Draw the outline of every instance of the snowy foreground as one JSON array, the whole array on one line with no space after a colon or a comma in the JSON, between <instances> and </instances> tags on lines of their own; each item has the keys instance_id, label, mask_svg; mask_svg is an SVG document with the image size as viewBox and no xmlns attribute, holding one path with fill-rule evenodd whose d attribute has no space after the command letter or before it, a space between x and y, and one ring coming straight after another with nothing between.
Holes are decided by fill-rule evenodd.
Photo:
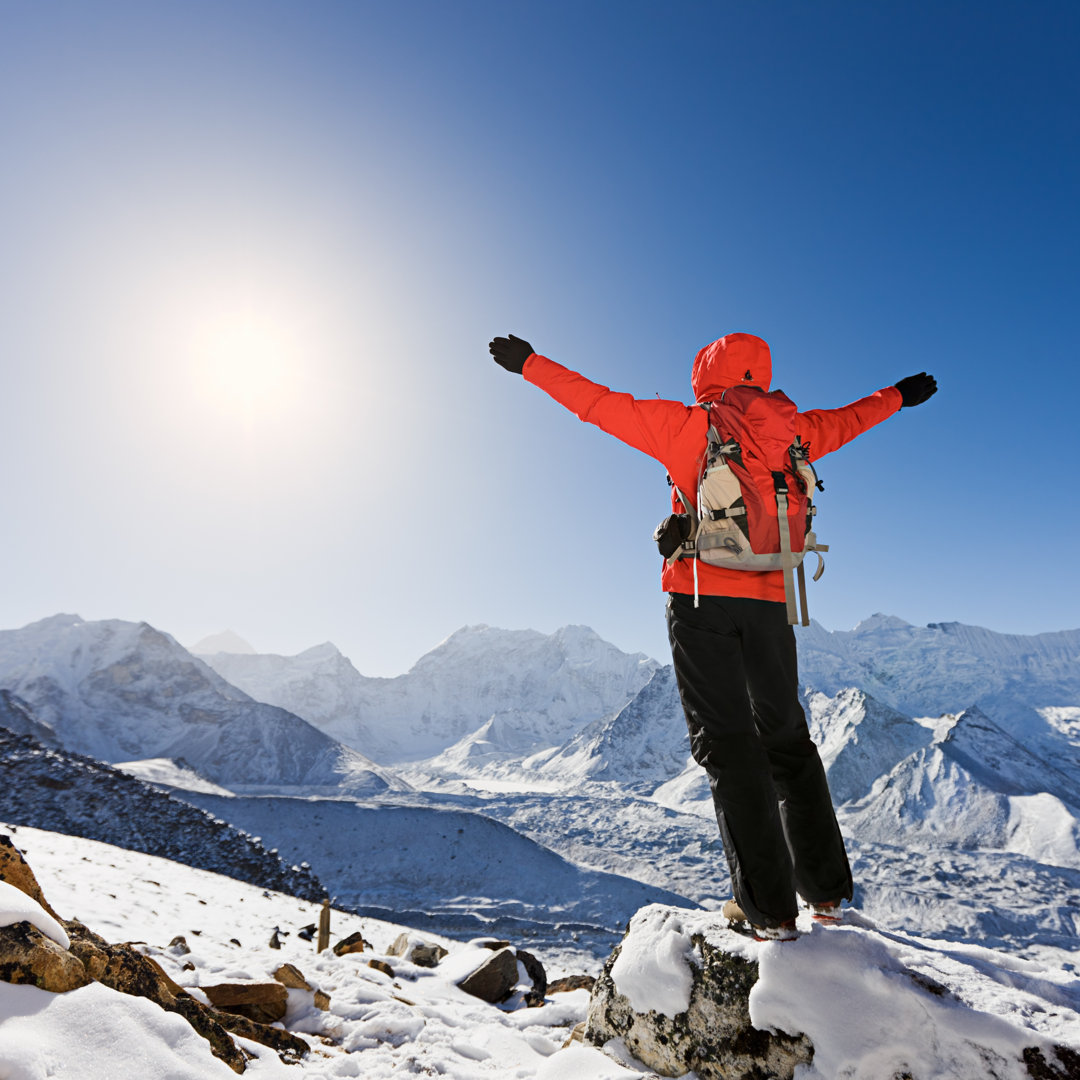
<instances>
[{"instance_id":1,"label":"snowy foreground","mask_svg":"<svg viewBox=\"0 0 1080 1080\"><path fill-rule=\"evenodd\" d=\"M374 950L338 958L297 937L296 930L317 920L316 905L172 862L56 833L0 826L24 852L52 906L64 917L76 917L111 941L139 941L178 983L190 989L229 980L267 980L282 963L293 963L313 986L331 995L329 1011L315 1009L309 993L291 990L286 1026L310 1039L312 1050L299 1065L285 1065L266 1047L243 1044L256 1055L246 1075L379 1078L402 1075L593 1080L655 1076L612 1043L603 1051L577 1042L564 1046L573 1028L585 1019L589 996L584 990L550 995L543 1007L523 1007L520 996L499 1007L485 1004L454 985L486 955L481 946L433 938L451 951L435 969L419 968L384 953L404 927L334 912L331 941L361 929ZM1026 1075L1018 1056L1025 1046L1080 1046L1080 993L1074 967L1080 955L1061 952L1037 963L978 947L932 942L877 927L856 912L841 927L810 926L797 942L758 944L727 930L715 914L653 905L640 911L613 972L617 987L637 1009L683 1010L690 987L691 934L698 933L760 963L760 977L749 1002L755 1026L808 1034L816 1047L815 1065L800 1072L800 1080L879 1080L902 1069L918 1080L985 1080L989 1070L979 1046L1014 1064L1017 1079ZM95 984L60 995L0 982L0 1076L5 1080L76 1077L80 1080L205 1080L235 1076L182 1019L143 999L125 996ZM54 938L59 928L29 900L8 887L0 891L0 926L30 918ZM393 977L367 966L372 958L392 964ZM284 934L280 951L267 946L275 926ZM169 944L183 934L191 953Z\"/></svg>"}]
</instances>

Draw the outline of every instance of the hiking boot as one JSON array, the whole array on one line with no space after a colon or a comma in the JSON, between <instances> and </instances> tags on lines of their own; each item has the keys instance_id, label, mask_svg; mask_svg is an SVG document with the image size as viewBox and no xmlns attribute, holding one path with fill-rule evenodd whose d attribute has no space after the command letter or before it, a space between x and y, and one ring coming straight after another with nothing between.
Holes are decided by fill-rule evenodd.
<instances>
[{"instance_id":1,"label":"hiking boot","mask_svg":"<svg viewBox=\"0 0 1080 1080\"><path fill-rule=\"evenodd\" d=\"M843 922L842 899L809 904L814 921L827 924L834 924Z\"/></svg>"},{"instance_id":2,"label":"hiking boot","mask_svg":"<svg viewBox=\"0 0 1080 1080\"><path fill-rule=\"evenodd\" d=\"M755 940L759 941L776 940L784 941L797 939L798 935L795 919L787 920L774 927L765 927L751 923L746 914L736 900L732 899L725 902L720 913L729 920L729 926L735 929L734 924L744 924L750 927Z\"/></svg>"}]
</instances>

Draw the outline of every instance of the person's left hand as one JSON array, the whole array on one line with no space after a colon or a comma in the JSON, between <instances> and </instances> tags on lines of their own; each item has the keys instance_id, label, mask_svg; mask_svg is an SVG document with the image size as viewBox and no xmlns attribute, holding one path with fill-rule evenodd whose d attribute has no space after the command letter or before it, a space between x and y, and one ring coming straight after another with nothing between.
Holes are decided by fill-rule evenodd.
<instances>
[{"instance_id":1,"label":"person's left hand","mask_svg":"<svg viewBox=\"0 0 1080 1080\"><path fill-rule=\"evenodd\" d=\"M489 343L489 350L495 361L506 370L514 373L521 374L525 362L534 351L532 346L526 341L511 334L507 337L497 337Z\"/></svg>"},{"instance_id":2,"label":"person's left hand","mask_svg":"<svg viewBox=\"0 0 1080 1080\"><path fill-rule=\"evenodd\" d=\"M937 391L936 379L925 372L902 379L894 386L902 393L902 407L909 408L923 403Z\"/></svg>"}]
</instances>

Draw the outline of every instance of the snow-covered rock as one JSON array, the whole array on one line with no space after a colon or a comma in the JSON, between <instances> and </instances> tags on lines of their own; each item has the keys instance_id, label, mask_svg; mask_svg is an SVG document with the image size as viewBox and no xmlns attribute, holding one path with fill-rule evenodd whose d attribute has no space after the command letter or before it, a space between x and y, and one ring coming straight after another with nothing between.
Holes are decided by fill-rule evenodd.
<instances>
[{"instance_id":1,"label":"snow-covered rock","mask_svg":"<svg viewBox=\"0 0 1080 1080\"><path fill-rule=\"evenodd\" d=\"M703 1080L738 1075L833 1080L838 1077L917 1077L921 1080L1000 1080L1075 1075L1077 1026L1080 1022L1080 990L1068 976L973 946L945 951L918 937L883 931L857 912L849 912L846 925L825 928L802 916L798 941L757 943L729 929L717 915L652 906L637 913L597 983L590 1004L586 1038L616 1053L628 1054L667 1076L693 1071Z\"/></svg>"}]
</instances>

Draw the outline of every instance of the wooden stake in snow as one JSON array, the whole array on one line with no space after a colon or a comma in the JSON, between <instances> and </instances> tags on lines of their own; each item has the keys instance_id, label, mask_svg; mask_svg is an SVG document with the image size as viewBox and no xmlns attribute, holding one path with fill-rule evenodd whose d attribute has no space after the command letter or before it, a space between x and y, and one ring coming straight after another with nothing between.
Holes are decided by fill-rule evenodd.
<instances>
[{"instance_id":1,"label":"wooden stake in snow","mask_svg":"<svg viewBox=\"0 0 1080 1080\"><path fill-rule=\"evenodd\" d=\"M330 928L330 900L326 898L323 902L320 914L317 944L317 952L321 952L327 948L329 944Z\"/></svg>"}]
</instances>

